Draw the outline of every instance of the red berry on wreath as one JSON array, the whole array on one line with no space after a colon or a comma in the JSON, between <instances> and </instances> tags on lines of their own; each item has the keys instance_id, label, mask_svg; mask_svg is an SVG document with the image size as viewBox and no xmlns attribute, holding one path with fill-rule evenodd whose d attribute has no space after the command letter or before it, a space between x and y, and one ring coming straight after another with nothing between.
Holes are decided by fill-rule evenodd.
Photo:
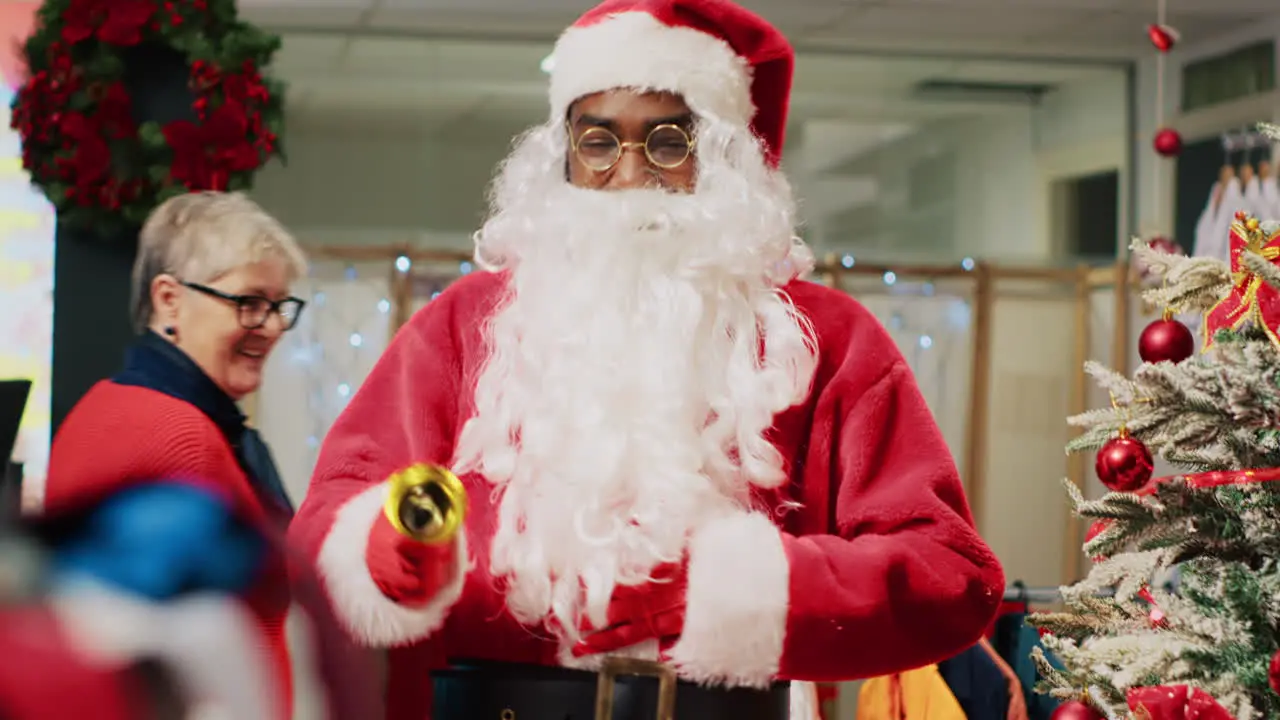
<instances>
[{"instance_id":1,"label":"red berry on wreath","mask_svg":"<svg viewBox=\"0 0 1280 720\"><path fill-rule=\"evenodd\" d=\"M1153 457L1145 445L1122 430L1119 436L1108 441L1097 454L1095 468L1098 477L1102 483L1112 491L1121 492L1134 492L1148 483L1153 473Z\"/></svg>"},{"instance_id":2,"label":"red berry on wreath","mask_svg":"<svg viewBox=\"0 0 1280 720\"><path fill-rule=\"evenodd\" d=\"M1280 650L1270 659L1268 678L1270 688L1276 693L1280 695Z\"/></svg>"},{"instance_id":3,"label":"red berry on wreath","mask_svg":"<svg viewBox=\"0 0 1280 720\"><path fill-rule=\"evenodd\" d=\"M1171 313L1166 312L1165 316L1147 326L1142 333L1139 340L1139 355L1145 363L1155 363L1167 361L1177 364L1193 356L1195 343L1193 334L1185 325L1171 317Z\"/></svg>"},{"instance_id":4,"label":"red berry on wreath","mask_svg":"<svg viewBox=\"0 0 1280 720\"><path fill-rule=\"evenodd\" d=\"M66 12L54 13L36 28L21 53L30 74L13 101L12 122L22 141L22 166L30 172L31 182L48 196L58 211L60 224L107 233L147 215L178 182L205 187L203 179L166 177L174 173L174 156L201 150L205 164L224 155L233 160L220 161L219 187L247 186L255 172L278 151L254 149L248 136L242 141L236 128L277 123L284 108L280 94L266 87L251 105L240 97L231 111L191 119L184 141L175 145L171 137L154 133L160 118L131 116L135 98L123 83L131 61L126 50L143 40L169 52L164 62L191 78L192 101L224 102L230 99L220 87L221 68L270 62L280 39L237 20L233 3L222 0L216 14L205 0L95 0L87 3L72 2ZM196 31L207 41L198 48L178 41ZM104 54L114 62L85 62ZM130 184L128 179L140 175L149 180ZM109 18L98 11L109 4L112 10ZM69 108L73 98L81 100L74 111Z\"/></svg>"}]
</instances>

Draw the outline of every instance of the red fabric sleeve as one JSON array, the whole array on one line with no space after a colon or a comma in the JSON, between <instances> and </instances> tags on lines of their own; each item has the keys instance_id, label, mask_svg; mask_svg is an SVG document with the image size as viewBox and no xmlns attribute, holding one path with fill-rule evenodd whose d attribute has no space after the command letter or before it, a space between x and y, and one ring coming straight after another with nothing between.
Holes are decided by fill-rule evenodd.
<instances>
[{"instance_id":1,"label":"red fabric sleeve","mask_svg":"<svg viewBox=\"0 0 1280 720\"><path fill-rule=\"evenodd\" d=\"M976 532L953 460L902 356L877 320L849 296L811 284L797 284L792 291L798 308L811 319L819 348L819 366L810 403L780 422L780 433L795 433L791 492L800 505L796 513L744 511L709 521L691 536L686 619L680 639L669 655L685 677L707 682L763 686L777 677L809 681L836 681L876 676L929 664L957 653L980 638L1002 598L1004 578L999 563Z\"/></svg>"},{"instance_id":2,"label":"red fabric sleeve","mask_svg":"<svg viewBox=\"0 0 1280 720\"><path fill-rule=\"evenodd\" d=\"M950 657L979 639L1001 602L1005 578L999 563L975 529L953 459L905 363L899 359L860 392L860 378L837 375L824 391L834 396L856 398L835 422L836 526L837 535L782 536L790 568L790 605L780 674L814 681L869 677L925 665ZM833 401L833 410L843 410L844 402Z\"/></svg>"},{"instance_id":3,"label":"red fabric sleeve","mask_svg":"<svg viewBox=\"0 0 1280 720\"><path fill-rule=\"evenodd\" d=\"M423 637L440 626L449 607L460 596L465 565L465 538L446 554L414 544L395 542L396 534L377 530L385 520L381 509L386 496L386 477L417 462L449 463L460 424L466 362L463 335L478 332L473 320L499 280L493 275L479 274L462 279L418 313L398 333L327 435L306 497L290 528L290 540L304 553L315 560L337 614L356 637L372 645L394 645ZM457 563L449 585L432 594L424 586L436 573L422 563ZM435 597L424 605L427 594Z\"/></svg>"},{"instance_id":4,"label":"red fabric sleeve","mask_svg":"<svg viewBox=\"0 0 1280 720\"><path fill-rule=\"evenodd\" d=\"M149 389L120 385L104 380L93 387L68 415L52 442L42 514L52 516L71 514L89 508L111 494L141 482L179 481L197 484L227 499L232 505L255 521L263 518L260 505L239 468L229 445L213 422L189 404Z\"/></svg>"}]
</instances>

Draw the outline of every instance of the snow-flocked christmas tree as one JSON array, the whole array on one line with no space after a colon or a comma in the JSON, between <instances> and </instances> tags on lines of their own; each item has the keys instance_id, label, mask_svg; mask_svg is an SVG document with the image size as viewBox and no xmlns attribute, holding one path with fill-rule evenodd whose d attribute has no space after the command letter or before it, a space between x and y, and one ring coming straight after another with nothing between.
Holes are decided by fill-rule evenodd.
<instances>
[{"instance_id":1,"label":"snow-flocked christmas tree","mask_svg":"<svg viewBox=\"0 0 1280 720\"><path fill-rule=\"evenodd\" d=\"M1063 589L1064 611L1034 615L1031 622L1047 632L1043 642L1060 663L1052 665L1037 653L1045 691L1066 701L1056 715L1080 720L1101 715L1159 720L1280 719L1280 234L1277 224L1238 214L1231 230L1231 262L1166 254L1136 240L1132 254L1164 282L1144 293L1148 301L1168 310L1142 334L1139 350L1144 362L1130 378L1092 363L1085 368L1112 397L1112 405L1070 419L1085 431L1067 447L1070 452L1098 449L1097 472L1110 491L1100 499L1086 500L1074 483L1066 483L1078 515L1094 521L1083 549L1095 562L1085 581ZM1174 313L1203 312L1203 353L1195 353L1191 332L1172 318ZM1152 480L1152 452L1177 466L1185 474ZM1153 576L1177 568L1177 589L1151 586Z\"/></svg>"}]
</instances>

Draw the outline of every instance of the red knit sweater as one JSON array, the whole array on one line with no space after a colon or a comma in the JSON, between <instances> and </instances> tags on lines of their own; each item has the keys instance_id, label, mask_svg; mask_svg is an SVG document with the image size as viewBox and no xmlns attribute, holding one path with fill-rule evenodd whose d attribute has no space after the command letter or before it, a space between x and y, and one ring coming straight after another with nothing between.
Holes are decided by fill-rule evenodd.
<instances>
[{"instance_id":1,"label":"red knit sweater","mask_svg":"<svg viewBox=\"0 0 1280 720\"><path fill-rule=\"evenodd\" d=\"M69 413L52 443L43 513L52 517L84 508L109 494L134 483L176 479L203 486L223 496L244 518L267 529L267 514L223 434L209 418L191 404L150 389L103 381L94 386ZM276 667L285 704L281 718L291 718L292 698L290 665L284 630L290 600L288 579L282 558L271 561L245 601L261 623L267 651Z\"/></svg>"}]
</instances>

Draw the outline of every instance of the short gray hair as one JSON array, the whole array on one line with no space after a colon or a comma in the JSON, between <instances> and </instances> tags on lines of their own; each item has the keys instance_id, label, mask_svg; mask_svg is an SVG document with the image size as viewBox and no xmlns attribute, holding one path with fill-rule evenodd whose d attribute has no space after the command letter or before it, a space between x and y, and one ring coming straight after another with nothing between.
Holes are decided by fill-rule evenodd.
<instances>
[{"instance_id":1,"label":"short gray hair","mask_svg":"<svg viewBox=\"0 0 1280 720\"><path fill-rule=\"evenodd\" d=\"M238 268L269 259L279 259L287 265L292 281L307 273L306 258L297 242L282 224L243 194L206 191L176 196L163 203L150 214L140 234L138 251L132 274L131 312L135 331L142 332L150 325L153 313L151 286L157 275L170 274L186 282L209 283Z\"/></svg>"}]
</instances>

